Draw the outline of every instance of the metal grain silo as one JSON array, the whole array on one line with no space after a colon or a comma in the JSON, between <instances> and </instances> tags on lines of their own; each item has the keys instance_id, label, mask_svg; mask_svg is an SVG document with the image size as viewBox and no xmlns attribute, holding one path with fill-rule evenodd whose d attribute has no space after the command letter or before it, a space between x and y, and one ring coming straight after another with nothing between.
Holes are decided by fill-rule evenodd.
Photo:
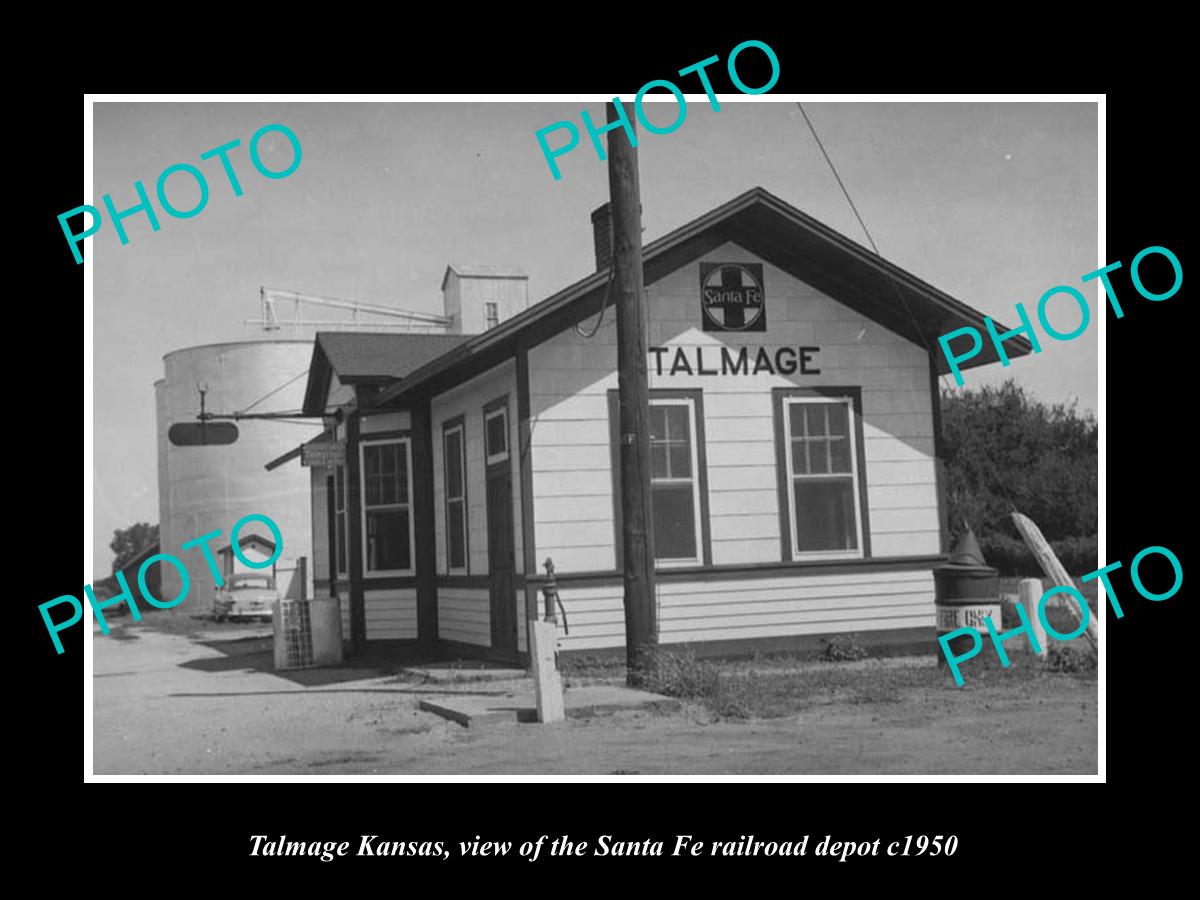
<instances>
[{"instance_id":1,"label":"metal grain silo","mask_svg":"<svg viewBox=\"0 0 1200 900\"><path fill-rule=\"evenodd\" d=\"M308 339L210 344L173 351L164 357L165 377L155 384L158 429L161 551L181 558L191 578L191 589L181 608L195 615L209 610L215 581L198 546L184 551L180 545L217 529L222 537L210 543L214 556L230 543L230 527L243 516L263 513L280 528L284 547L276 564L280 591L290 597L311 596L312 564L308 564L307 585L301 584L296 567L301 556L311 561L311 523L309 471L295 462L266 472L263 465L321 432L320 426L265 419L237 420L238 439L229 445L178 446L167 437L173 424L196 422L200 407L199 389L204 388L206 411L217 414L299 411L302 403L313 345ZM181 578L170 564L162 568L162 594L166 600L179 595ZM270 539L268 527L255 521L242 530L242 538L252 533Z\"/></svg>"}]
</instances>

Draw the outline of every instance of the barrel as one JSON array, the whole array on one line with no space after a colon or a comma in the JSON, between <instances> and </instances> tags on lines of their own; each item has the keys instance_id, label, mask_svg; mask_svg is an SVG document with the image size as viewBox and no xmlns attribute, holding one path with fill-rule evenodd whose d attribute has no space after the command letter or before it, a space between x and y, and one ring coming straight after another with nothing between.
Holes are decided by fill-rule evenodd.
<instances>
[{"instance_id":1,"label":"barrel","mask_svg":"<svg viewBox=\"0 0 1200 900\"><path fill-rule=\"evenodd\" d=\"M948 633L967 627L983 634L987 633L986 619L990 616L994 629L1001 631L1001 602L999 592L998 570L987 565L974 534L968 529L946 564L934 568L936 628L938 639ZM949 652L958 657L975 646L972 636L963 634L951 639L948 644ZM939 665L946 665L948 661L939 641L936 649Z\"/></svg>"}]
</instances>

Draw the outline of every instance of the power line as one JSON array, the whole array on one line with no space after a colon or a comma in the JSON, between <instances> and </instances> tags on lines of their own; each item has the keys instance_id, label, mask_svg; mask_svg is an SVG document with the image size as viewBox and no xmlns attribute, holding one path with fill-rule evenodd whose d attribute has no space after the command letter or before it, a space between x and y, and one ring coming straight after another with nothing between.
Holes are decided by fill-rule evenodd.
<instances>
[{"instance_id":1,"label":"power line","mask_svg":"<svg viewBox=\"0 0 1200 900\"><path fill-rule=\"evenodd\" d=\"M865 235L872 249L881 262L886 262L833 162L812 122L801 104L797 102L796 104L804 119L831 171ZM883 271L930 356L930 364L933 365L936 358L936 353L916 319L906 298L890 272L885 266ZM947 376L942 374L943 382L948 388Z\"/></svg>"},{"instance_id":2,"label":"power line","mask_svg":"<svg viewBox=\"0 0 1200 900\"><path fill-rule=\"evenodd\" d=\"M261 397L242 410L241 412L245 413L252 409L264 400L270 397L302 378L309 374L309 370L305 369L294 377Z\"/></svg>"},{"instance_id":3,"label":"power line","mask_svg":"<svg viewBox=\"0 0 1200 900\"><path fill-rule=\"evenodd\" d=\"M811 120L800 102L796 104L804 119L832 173L874 252L881 262L886 262L834 164ZM917 321L901 289L885 266L883 271L905 310L918 335L930 355L930 365L936 365L936 354ZM1018 510L1007 487L989 454L984 454L984 459L996 482L1012 510ZM941 377L945 386L950 387L947 375L943 373Z\"/></svg>"}]
</instances>

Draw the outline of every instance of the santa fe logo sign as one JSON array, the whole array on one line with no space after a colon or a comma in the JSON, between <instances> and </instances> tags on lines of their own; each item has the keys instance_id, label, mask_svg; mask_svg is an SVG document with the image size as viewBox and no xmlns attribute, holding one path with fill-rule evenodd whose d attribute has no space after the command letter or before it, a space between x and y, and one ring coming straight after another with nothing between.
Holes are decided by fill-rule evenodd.
<instances>
[{"instance_id":1,"label":"santa fe logo sign","mask_svg":"<svg viewBox=\"0 0 1200 900\"><path fill-rule=\"evenodd\" d=\"M765 331L765 298L762 263L705 263L700 264L702 322L704 331Z\"/></svg>"}]
</instances>

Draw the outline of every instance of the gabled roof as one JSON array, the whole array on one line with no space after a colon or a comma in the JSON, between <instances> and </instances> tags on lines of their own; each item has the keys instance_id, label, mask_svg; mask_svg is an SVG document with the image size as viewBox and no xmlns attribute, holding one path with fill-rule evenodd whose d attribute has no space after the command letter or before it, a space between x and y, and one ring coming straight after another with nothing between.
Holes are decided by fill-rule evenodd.
<instances>
[{"instance_id":1,"label":"gabled roof","mask_svg":"<svg viewBox=\"0 0 1200 900\"><path fill-rule=\"evenodd\" d=\"M239 538L238 543L239 549L244 549L249 546L256 545L260 550L264 550L273 553L276 547L276 543L269 539L255 533L251 533ZM219 549L218 552L224 554L232 553L232 542Z\"/></svg>"},{"instance_id":2,"label":"gabled roof","mask_svg":"<svg viewBox=\"0 0 1200 900\"><path fill-rule=\"evenodd\" d=\"M321 332L316 335L303 406L304 415L322 415L332 373L343 383L352 385L389 382L407 375L467 340L467 336L439 334L399 334L372 332Z\"/></svg>"},{"instance_id":3,"label":"gabled roof","mask_svg":"<svg viewBox=\"0 0 1200 900\"><path fill-rule=\"evenodd\" d=\"M528 275L518 267L506 265L464 265L451 262L447 267L443 277L441 288L444 292L451 271L461 278L504 278L527 279Z\"/></svg>"},{"instance_id":4,"label":"gabled roof","mask_svg":"<svg viewBox=\"0 0 1200 900\"><path fill-rule=\"evenodd\" d=\"M944 355L938 350L937 337L955 329L970 325L984 333L983 313L936 288L757 186L643 247L644 284L649 285L725 243L731 241L885 327L930 350L941 374L949 371ZM436 392L454 383L464 374L498 364L520 345L536 343L596 313L609 279L608 270L590 275L481 334L472 336L381 391L374 405L381 406L412 392ZM964 369L999 361L991 342L985 339L980 354L960 366ZM1004 344L1009 358L1025 355L1033 349L1026 339L1016 336Z\"/></svg>"}]
</instances>

